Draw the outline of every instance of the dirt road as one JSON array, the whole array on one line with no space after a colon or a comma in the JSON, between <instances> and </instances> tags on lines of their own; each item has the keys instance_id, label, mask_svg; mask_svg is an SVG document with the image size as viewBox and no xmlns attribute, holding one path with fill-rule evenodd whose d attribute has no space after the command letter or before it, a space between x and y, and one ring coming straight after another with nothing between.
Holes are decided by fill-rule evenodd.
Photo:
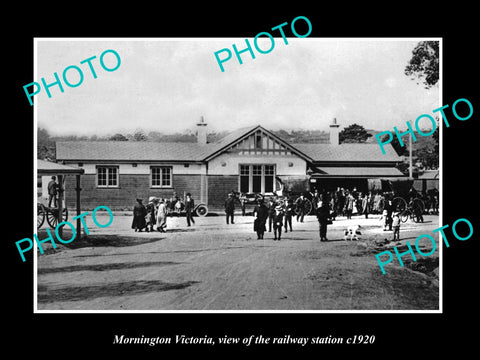
<instances>
[{"instance_id":1,"label":"dirt road","mask_svg":"<svg viewBox=\"0 0 480 360\"><path fill-rule=\"evenodd\" d=\"M392 232L382 232L378 215L366 219L359 217L349 220L340 217L329 228L327 236L331 242L319 242L317 218L307 216L304 223L293 222L293 232L284 233L280 242L273 240L273 233L266 233L264 240L257 240L253 228L253 218L237 216L235 225L226 225L223 216L195 218L196 224L188 229L184 218L168 218L168 233L136 233L130 229L131 217L116 214L112 225L104 229L97 228L89 218L90 235L42 255L38 254L38 310L400 310L437 310L439 305L438 281L433 277L406 267L400 267L397 261L386 266L387 274L383 276L374 255L383 250L373 248L374 240L392 239ZM413 244L416 237L438 227L438 216L425 216L425 224L405 223L401 230L402 243L408 240ZM351 222L363 225L363 238L357 242L344 242L343 231ZM429 260L439 260L437 251Z\"/></svg>"}]
</instances>

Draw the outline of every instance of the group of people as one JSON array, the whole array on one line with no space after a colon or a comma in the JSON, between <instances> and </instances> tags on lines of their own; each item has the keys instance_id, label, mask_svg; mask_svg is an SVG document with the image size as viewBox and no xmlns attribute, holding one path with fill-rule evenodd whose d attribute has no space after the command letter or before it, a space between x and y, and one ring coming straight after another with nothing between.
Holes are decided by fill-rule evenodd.
<instances>
[{"instance_id":1,"label":"group of people","mask_svg":"<svg viewBox=\"0 0 480 360\"><path fill-rule=\"evenodd\" d=\"M292 217L294 212L293 201L289 200L285 203L283 205L278 203L272 198L269 199L267 204L265 204L263 197L259 197L253 210L254 222L254 230L257 234L257 239L264 239L264 234L267 230L266 224L268 219L268 232L274 232L274 241L280 241L282 234L282 228L285 227L285 232L288 232L288 227L292 232Z\"/></svg>"},{"instance_id":2,"label":"group of people","mask_svg":"<svg viewBox=\"0 0 480 360\"><path fill-rule=\"evenodd\" d=\"M393 194L386 192L369 192L361 193L355 188L351 190L338 187L336 191L329 192L325 191L321 193L317 190L310 194L314 213L319 223L320 241L327 241L327 226L333 222L337 216L345 216L350 220L354 214L364 215L367 219L369 214L382 214L384 231L394 231L394 239L399 239L400 219L400 211L392 206ZM297 222L303 222L308 209L305 205L307 201L306 194L301 194L295 200L291 198L279 199L275 194L267 199L260 195L256 197L255 205L253 210L254 222L254 230L257 235L257 239L263 239L268 226L268 233L273 231L274 241L281 241L283 228L285 233L292 230L292 218L296 215ZM136 231L153 231L155 227L158 232L166 232L168 213L179 215L182 209L186 215L187 227L195 223L193 215L195 208L195 204L191 194L187 193L183 204L175 194L169 199L150 197L147 206L143 205L141 199L137 199L137 203L134 207L132 227ZM245 213L246 197L232 190L227 196L225 203L226 225L234 224L235 204L239 200L243 216ZM438 195L429 193L430 201L426 203L438 212ZM421 213L414 213L417 222L423 222L423 217ZM412 194L410 199L418 198L419 194Z\"/></svg>"},{"instance_id":3,"label":"group of people","mask_svg":"<svg viewBox=\"0 0 480 360\"><path fill-rule=\"evenodd\" d=\"M229 220L230 218L233 225L233 221L234 215L236 198L241 205L242 216L246 216L246 210L247 198L244 193L238 193L232 190L232 191L228 193L228 196L225 202L225 212L227 216L227 224L229 224ZM306 198L304 194L300 194L294 203L292 199L288 199L286 203L290 202L291 213L293 214L295 212L297 215L297 221L303 222L304 218L306 214L305 208ZM273 204L277 204L278 200L278 195L273 195L269 200L266 205L269 209L273 208ZM260 197L264 201L263 197L260 195L256 195L256 205L258 204L258 200ZM287 217L288 218L291 222L291 217Z\"/></svg>"},{"instance_id":4,"label":"group of people","mask_svg":"<svg viewBox=\"0 0 480 360\"><path fill-rule=\"evenodd\" d=\"M292 217L294 210L293 201L289 200L286 204L278 204L276 197L272 197L265 203L263 196L257 196L256 204L253 211L254 221L254 230L257 234L257 239L262 239L266 230L266 224L268 219L268 232L274 232L274 240L281 240L282 228L285 225L285 232L288 232L288 226L290 227L290 231L292 231ZM229 192L225 202L226 224L234 224L235 203L237 195L234 191ZM246 198L244 194L241 194L237 197L240 203L243 217L245 216Z\"/></svg>"},{"instance_id":5,"label":"group of people","mask_svg":"<svg viewBox=\"0 0 480 360\"><path fill-rule=\"evenodd\" d=\"M305 207L306 196L302 194L294 201L290 197L284 201L279 201L277 196L270 197L266 204L262 196L257 198L257 203L253 209L254 223L254 230L257 234L257 239L264 239L264 234L267 230L267 220L268 222L268 231L274 233L274 241L280 241L282 234L282 228L284 228L285 233L293 231L292 224L292 218L295 213L297 222L303 222L306 214ZM331 217L331 211L328 202L318 198L315 206L315 211L320 227L320 241L327 241L326 235L327 231L327 225L332 222Z\"/></svg>"},{"instance_id":6,"label":"group of people","mask_svg":"<svg viewBox=\"0 0 480 360\"><path fill-rule=\"evenodd\" d=\"M351 190L338 187L336 191L319 193L318 190L311 194L313 199L313 206L315 207L319 200L328 202L329 206L333 213L333 219L337 216L344 216L351 220L352 215L364 215L367 219L369 214L374 213L378 214L382 212L386 197L386 194L378 192L374 194L372 192L364 193L358 191L355 187Z\"/></svg>"},{"instance_id":7,"label":"group of people","mask_svg":"<svg viewBox=\"0 0 480 360\"><path fill-rule=\"evenodd\" d=\"M383 214L385 208L394 196L393 192L372 191L364 192L357 191L355 187L351 190L338 187L336 191L326 192L321 194L316 190L312 194L314 207L318 203L318 199L325 198L329 203L331 209L334 213L334 216L346 216L348 220L354 215L364 215L367 219L369 214ZM421 199L425 205L425 210L430 214L438 214L439 201L438 200L438 192L432 191L426 194L420 194L412 187L409 192L408 197L411 199Z\"/></svg>"},{"instance_id":8,"label":"group of people","mask_svg":"<svg viewBox=\"0 0 480 360\"><path fill-rule=\"evenodd\" d=\"M143 205L143 199L136 199L137 203L134 205L133 212L133 219L131 227L136 231L140 232L144 230L148 232L156 230L160 232L166 232L167 224L167 215L170 213L175 214L179 216L181 209L185 210L186 216L187 226L190 226L195 223L193 216L194 208L194 200L189 192L186 195L185 202L183 205L174 192L174 194L171 199L158 198L154 197L150 197L147 205Z\"/></svg>"}]
</instances>

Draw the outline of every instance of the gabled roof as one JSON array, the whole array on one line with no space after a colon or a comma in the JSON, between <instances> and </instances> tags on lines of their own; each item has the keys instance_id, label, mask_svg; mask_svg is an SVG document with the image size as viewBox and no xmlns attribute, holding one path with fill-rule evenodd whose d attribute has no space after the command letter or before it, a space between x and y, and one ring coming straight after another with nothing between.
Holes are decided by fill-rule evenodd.
<instances>
[{"instance_id":1,"label":"gabled roof","mask_svg":"<svg viewBox=\"0 0 480 360\"><path fill-rule=\"evenodd\" d=\"M217 142L204 145L196 143L176 143L140 141L65 141L56 143L57 160L74 161L139 161L162 162L203 162L211 160L258 130L264 132L298 156L309 162L317 163L330 162L401 162L400 158L391 146L385 146L386 155L382 154L378 144L355 144L349 143L337 145L323 144L290 144L269 131L258 125L253 127L248 127L235 130Z\"/></svg>"},{"instance_id":2,"label":"gabled roof","mask_svg":"<svg viewBox=\"0 0 480 360\"><path fill-rule=\"evenodd\" d=\"M212 152L205 158L206 162L217 156L226 150L243 140L243 139L260 130L272 138L277 142L281 144L297 155L304 159L308 161L312 161L312 158L311 158L291 144L285 141L269 131L259 125L254 127L242 128L235 131L223 138L212 147Z\"/></svg>"}]
</instances>

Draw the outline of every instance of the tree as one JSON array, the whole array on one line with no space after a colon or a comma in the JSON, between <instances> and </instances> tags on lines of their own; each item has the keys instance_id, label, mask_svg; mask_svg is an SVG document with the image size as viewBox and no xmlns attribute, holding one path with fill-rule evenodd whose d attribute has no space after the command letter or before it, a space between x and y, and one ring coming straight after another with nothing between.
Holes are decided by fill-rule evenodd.
<instances>
[{"instance_id":1,"label":"tree","mask_svg":"<svg viewBox=\"0 0 480 360\"><path fill-rule=\"evenodd\" d=\"M412 157L419 163L421 163L421 167L429 169L437 169L439 165L439 124L438 117L435 132L430 136L423 136L414 130L416 141L412 141ZM397 136L392 129L392 139L390 143L399 156L409 156L409 136L402 137L402 140L405 146L401 146ZM381 143L385 143L391 138L387 133L381 137ZM427 133L432 129L422 129L422 133ZM408 171L408 164L405 165Z\"/></svg>"},{"instance_id":2,"label":"tree","mask_svg":"<svg viewBox=\"0 0 480 360\"><path fill-rule=\"evenodd\" d=\"M408 147L407 149L408 144L408 140L402 139L402 141L404 141L404 146L402 147L397 137L393 131L391 131L393 138L391 142L390 143L394 150L396 151L397 155L401 156L408 155ZM386 143L390 137L386 134L381 137L381 141L382 143ZM406 144L405 142L406 140L407 142Z\"/></svg>"},{"instance_id":3,"label":"tree","mask_svg":"<svg viewBox=\"0 0 480 360\"><path fill-rule=\"evenodd\" d=\"M109 138L110 141L128 141L128 138L127 138L123 135L119 133L118 133L114 135Z\"/></svg>"},{"instance_id":4,"label":"tree","mask_svg":"<svg viewBox=\"0 0 480 360\"><path fill-rule=\"evenodd\" d=\"M354 123L354 124L348 126L343 129L339 134L339 143L361 143L365 142L368 138L372 136L371 134L367 132L363 126Z\"/></svg>"},{"instance_id":5,"label":"tree","mask_svg":"<svg viewBox=\"0 0 480 360\"><path fill-rule=\"evenodd\" d=\"M428 89L437 84L439 77L439 41L422 41L416 46L412 52L412 57L405 69L405 74L413 79L422 79L426 89Z\"/></svg>"},{"instance_id":6,"label":"tree","mask_svg":"<svg viewBox=\"0 0 480 360\"><path fill-rule=\"evenodd\" d=\"M42 128L37 128L37 158L39 159L56 160L56 150L55 141L51 137L47 130Z\"/></svg>"},{"instance_id":7,"label":"tree","mask_svg":"<svg viewBox=\"0 0 480 360\"><path fill-rule=\"evenodd\" d=\"M212 132L207 134L207 142L210 143L216 142L228 135L228 131L214 132L216 131Z\"/></svg>"},{"instance_id":8,"label":"tree","mask_svg":"<svg viewBox=\"0 0 480 360\"><path fill-rule=\"evenodd\" d=\"M134 141L147 141L148 139L148 138L143 129L142 129L139 128L134 131L133 138Z\"/></svg>"},{"instance_id":9,"label":"tree","mask_svg":"<svg viewBox=\"0 0 480 360\"><path fill-rule=\"evenodd\" d=\"M435 132L431 136L423 137L419 135L416 135L417 141L412 145L414 155L421 164L423 168L428 169L438 169L439 163L439 128L438 117ZM427 133L427 130L423 131Z\"/></svg>"}]
</instances>

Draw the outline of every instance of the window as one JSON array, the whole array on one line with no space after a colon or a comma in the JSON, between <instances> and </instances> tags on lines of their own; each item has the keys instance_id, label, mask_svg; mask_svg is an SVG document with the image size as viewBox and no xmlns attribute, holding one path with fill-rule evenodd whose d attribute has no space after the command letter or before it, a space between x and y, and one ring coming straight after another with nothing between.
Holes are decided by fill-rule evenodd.
<instances>
[{"instance_id":1,"label":"window","mask_svg":"<svg viewBox=\"0 0 480 360\"><path fill-rule=\"evenodd\" d=\"M118 187L119 182L118 179L118 167L110 166L100 166L102 167L97 167L97 186L100 187Z\"/></svg>"},{"instance_id":2,"label":"window","mask_svg":"<svg viewBox=\"0 0 480 360\"><path fill-rule=\"evenodd\" d=\"M252 191L255 193L261 193L262 191L262 165L252 165Z\"/></svg>"},{"instance_id":3,"label":"window","mask_svg":"<svg viewBox=\"0 0 480 360\"><path fill-rule=\"evenodd\" d=\"M274 182L275 173L275 169L274 165L264 165L264 182L265 192L273 192L274 190L273 186Z\"/></svg>"},{"instance_id":4,"label":"window","mask_svg":"<svg viewBox=\"0 0 480 360\"><path fill-rule=\"evenodd\" d=\"M172 187L172 168L170 167L151 167L151 187Z\"/></svg>"},{"instance_id":5,"label":"window","mask_svg":"<svg viewBox=\"0 0 480 360\"><path fill-rule=\"evenodd\" d=\"M239 188L240 192L247 193L257 193L274 192L275 165L251 164L241 164L240 167L239 184Z\"/></svg>"},{"instance_id":6,"label":"window","mask_svg":"<svg viewBox=\"0 0 480 360\"><path fill-rule=\"evenodd\" d=\"M249 193L249 184L250 166L248 165L240 165L240 192L247 193Z\"/></svg>"}]
</instances>

